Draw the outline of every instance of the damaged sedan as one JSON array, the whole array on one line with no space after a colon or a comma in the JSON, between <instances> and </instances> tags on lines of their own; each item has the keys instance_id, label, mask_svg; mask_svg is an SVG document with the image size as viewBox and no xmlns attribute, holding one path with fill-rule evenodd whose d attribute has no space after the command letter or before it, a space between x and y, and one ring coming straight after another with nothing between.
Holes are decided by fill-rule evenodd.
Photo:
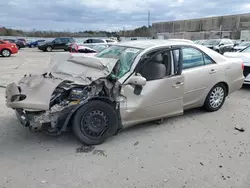
<instances>
[{"instance_id":1,"label":"damaged sedan","mask_svg":"<svg viewBox=\"0 0 250 188\"><path fill-rule=\"evenodd\" d=\"M47 70L39 75L26 75L17 83L10 83L6 89L6 105L15 110L17 117L22 124L34 131L41 131L57 135L65 132L68 128L72 128L74 135L85 144L90 145L100 144L123 128L144 122L158 120L169 117L183 114L184 110L201 107L211 112L220 109L229 94L241 88L244 80L242 62L238 59L229 59L205 47L189 43L178 41L154 40L146 41L132 41L115 44L109 47L92 57L82 57L78 54L59 54L54 56Z\"/></svg>"}]
</instances>

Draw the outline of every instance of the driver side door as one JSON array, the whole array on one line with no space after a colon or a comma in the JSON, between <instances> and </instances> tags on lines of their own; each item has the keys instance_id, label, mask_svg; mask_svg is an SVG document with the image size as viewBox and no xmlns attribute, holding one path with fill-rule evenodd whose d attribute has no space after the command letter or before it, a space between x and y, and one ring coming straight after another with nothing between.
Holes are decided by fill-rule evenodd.
<instances>
[{"instance_id":1,"label":"driver side door","mask_svg":"<svg viewBox=\"0 0 250 188\"><path fill-rule=\"evenodd\" d=\"M176 74L176 64L181 61L174 61L174 55L170 49L162 50L162 49L148 55L151 56L145 62L142 60L138 63L139 67L125 82L122 88L121 94L125 97L125 103L121 104L121 115L122 121L124 126L150 121L172 116L179 115L183 113L183 106L184 84L184 76L180 73ZM142 88L141 92L136 91L138 87L136 84L129 83L129 80L137 75L146 78L146 84ZM156 71L159 67L159 72ZM140 91L140 85L139 88Z\"/></svg>"},{"instance_id":2,"label":"driver side door","mask_svg":"<svg viewBox=\"0 0 250 188\"><path fill-rule=\"evenodd\" d=\"M62 39L60 38L56 38L53 43L54 47L54 49L61 49L62 43Z\"/></svg>"}]
</instances>

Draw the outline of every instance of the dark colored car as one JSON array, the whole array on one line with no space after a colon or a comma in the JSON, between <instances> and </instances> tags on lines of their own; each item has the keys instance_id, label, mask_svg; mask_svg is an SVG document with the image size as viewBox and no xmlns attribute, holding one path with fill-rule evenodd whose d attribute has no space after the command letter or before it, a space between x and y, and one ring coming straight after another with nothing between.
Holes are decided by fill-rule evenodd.
<instances>
[{"instance_id":1,"label":"dark colored car","mask_svg":"<svg viewBox=\"0 0 250 188\"><path fill-rule=\"evenodd\" d=\"M11 43L15 43L19 51L20 48L25 48L25 43L22 41L14 39L4 39L2 40L7 41Z\"/></svg>"},{"instance_id":2,"label":"dark colored car","mask_svg":"<svg viewBox=\"0 0 250 188\"><path fill-rule=\"evenodd\" d=\"M204 42L203 45L209 48L214 50L219 53L223 54L224 52L233 51L234 44L232 40L224 38L225 39L210 39Z\"/></svg>"},{"instance_id":3,"label":"dark colored car","mask_svg":"<svg viewBox=\"0 0 250 188\"><path fill-rule=\"evenodd\" d=\"M57 50L60 49L65 49L67 44L69 43L73 43L76 41L73 38L69 37L62 37L58 38L53 39L55 40L40 43L38 46L38 49L43 51L46 52L44 51L50 52L55 49Z\"/></svg>"},{"instance_id":4,"label":"dark colored car","mask_svg":"<svg viewBox=\"0 0 250 188\"><path fill-rule=\"evenodd\" d=\"M43 39L42 39L40 40L33 41L27 44L28 47L31 48L37 47L39 43L47 41Z\"/></svg>"}]
</instances>

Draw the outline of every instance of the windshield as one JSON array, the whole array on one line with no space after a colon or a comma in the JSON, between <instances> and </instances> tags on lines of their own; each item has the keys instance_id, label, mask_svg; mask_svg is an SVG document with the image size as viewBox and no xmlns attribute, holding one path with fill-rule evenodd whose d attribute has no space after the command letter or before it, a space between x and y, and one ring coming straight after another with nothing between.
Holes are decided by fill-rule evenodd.
<instances>
[{"instance_id":1,"label":"windshield","mask_svg":"<svg viewBox=\"0 0 250 188\"><path fill-rule=\"evenodd\" d=\"M208 40L204 42L204 45L218 45L220 41L220 39L214 39L212 40Z\"/></svg>"},{"instance_id":2,"label":"windshield","mask_svg":"<svg viewBox=\"0 0 250 188\"><path fill-rule=\"evenodd\" d=\"M239 46L249 46L250 44L250 42L243 42L238 45Z\"/></svg>"},{"instance_id":3,"label":"windshield","mask_svg":"<svg viewBox=\"0 0 250 188\"><path fill-rule=\"evenodd\" d=\"M97 54L96 55L97 57L106 58L113 58L119 60L120 67L119 68L119 72L117 76L119 78L120 78L126 74L130 69L136 56L141 52L141 49L131 47L117 46L116 47L115 45L108 48Z\"/></svg>"},{"instance_id":4,"label":"windshield","mask_svg":"<svg viewBox=\"0 0 250 188\"><path fill-rule=\"evenodd\" d=\"M248 47L242 50L241 52L248 53L250 53L250 46L248 46Z\"/></svg>"}]
</instances>

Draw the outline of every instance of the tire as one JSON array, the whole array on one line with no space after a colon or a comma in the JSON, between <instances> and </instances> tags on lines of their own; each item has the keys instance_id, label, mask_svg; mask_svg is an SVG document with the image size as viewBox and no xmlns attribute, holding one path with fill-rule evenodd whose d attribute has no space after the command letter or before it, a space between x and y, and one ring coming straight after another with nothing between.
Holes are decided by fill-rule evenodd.
<instances>
[{"instance_id":1,"label":"tire","mask_svg":"<svg viewBox=\"0 0 250 188\"><path fill-rule=\"evenodd\" d=\"M35 46L33 44L29 47L34 48Z\"/></svg>"},{"instance_id":2,"label":"tire","mask_svg":"<svg viewBox=\"0 0 250 188\"><path fill-rule=\"evenodd\" d=\"M11 51L7 49L3 49L1 52L1 55L4 57L10 57L11 53Z\"/></svg>"},{"instance_id":3,"label":"tire","mask_svg":"<svg viewBox=\"0 0 250 188\"><path fill-rule=\"evenodd\" d=\"M219 110L221 108L225 101L227 93L225 92L227 92L226 88L224 84L217 84L211 89L207 96L203 107L206 111L211 112L213 112Z\"/></svg>"},{"instance_id":4,"label":"tire","mask_svg":"<svg viewBox=\"0 0 250 188\"><path fill-rule=\"evenodd\" d=\"M51 46L47 46L46 49L47 52L51 52L52 51L52 47Z\"/></svg>"},{"instance_id":5,"label":"tire","mask_svg":"<svg viewBox=\"0 0 250 188\"><path fill-rule=\"evenodd\" d=\"M115 134L118 128L119 121L117 113L113 107L109 104L101 101L94 100L88 102L77 110L76 113L73 118L72 125L72 129L75 136L82 142L87 145L98 145L102 143L109 137Z\"/></svg>"}]
</instances>

